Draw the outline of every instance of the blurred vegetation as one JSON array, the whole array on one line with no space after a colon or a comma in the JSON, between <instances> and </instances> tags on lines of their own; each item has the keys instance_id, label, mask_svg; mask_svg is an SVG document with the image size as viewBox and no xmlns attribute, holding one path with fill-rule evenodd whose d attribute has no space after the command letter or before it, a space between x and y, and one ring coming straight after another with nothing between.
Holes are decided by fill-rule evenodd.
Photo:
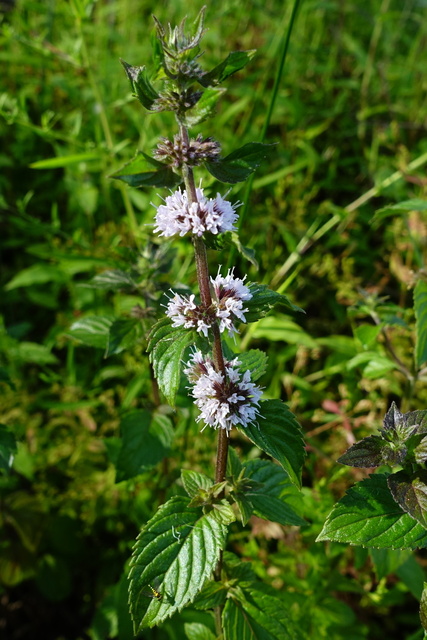
<instances>
[{"instance_id":1,"label":"blurred vegetation","mask_svg":"<svg viewBox=\"0 0 427 640\"><path fill-rule=\"evenodd\" d=\"M140 526L176 487L181 467L203 470L213 468L215 433L198 431L183 387L175 414L163 404L153 383L145 351L147 330L162 310L163 294L170 286L196 282L190 246L185 240L169 246L152 238L153 206L165 194L131 189L109 177L140 149L150 154L160 135L173 135L176 128L169 114L152 117L133 100L118 57L138 66L150 62L153 12L163 23L177 24L189 10L185 3L120 0L22 1L1 3L0 158L1 271L0 396L2 430L0 434L0 635L9 639L131 639L124 569ZM250 206L240 234L243 244L255 250L259 270L239 254L236 271L286 294L307 313L292 316L280 311L241 331L240 346L266 349L270 359L263 381L266 396L287 400L305 429L309 455L304 477L304 498L294 506L310 523L300 531L252 518L250 536L235 524L229 547L251 561L257 574L285 593L297 594L308 639L421 638L417 610L424 577L425 555L367 550L314 542L334 501L366 472L338 466L335 461L349 445L376 430L392 399L404 410L426 409L426 384L413 377L414 321L412 290L416 273L425 266L427 229L425 209L373 217L379 208L404 200L425 198L427 153L427 6L424 0L304 0L300 8L266 141L278 143L268 164L259 169L249 195L239 186L232 189L232 199L250 198ZM195 131L218 138L225 155L241 144L259 140L293 3L227 0L207 7L203 65L220 61L228 50L258 49L257 57L230 83L215 117ZM136 412L149 409L174 433L155 461L142 460L131 477L120 471L126 450L121 439ZM98 314L105 318L138 318L137 343L126 351L126 340L109 346L96 333L92 347L79 341L78 322ZM188 609L157 630L144 632L144 639L187 638L183 624L211 620L206 613ZM133 268L135 287L106 290L87 285L104 270ZM258 454L237 434L232 444L251 457ZM228 257L211 251L212 273ZM3 454L17 439L13 466ZM203 2L196 2L189 18L195 17ZM219 188L211 176L206 188Z\"/></svg>"}]
</instances>

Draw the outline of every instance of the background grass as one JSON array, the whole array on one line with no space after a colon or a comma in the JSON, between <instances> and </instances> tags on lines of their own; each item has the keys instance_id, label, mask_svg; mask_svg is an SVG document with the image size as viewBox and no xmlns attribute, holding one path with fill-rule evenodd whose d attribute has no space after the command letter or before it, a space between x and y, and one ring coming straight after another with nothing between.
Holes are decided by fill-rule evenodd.
<instances>
[{"instance_id":1,"label":"background grass","mask_svg":"<svg viewBox=\"0 0 427 640\"><path fill-rule=\"evenodd\" d=\"M128 316L135 305L158 308L161 291L179 283L196 283L190 248L184 240L174 245L162 262L150 239L157 192L131 190L109 177L140 149L150 154L160 135L174 135L175 126L169 114L149 115L132 98L118 57L137 65L151 62L152 12L163 22L178 23L189 10L183 2L85 0L33 2L24 0L11 7L3 3L0 38L0 137L0 172L2 320L0 338L2 373L11 383L0 383L2 421L16 433L19 445L12 473L1 478L0 624L7 638L130 638L123 569L138 529L168 496L182 466L205 470L213 465L214 433L198 434L183 389L174 419L176 432L172 453L161 463L131 479L116 483L114 463L120 442L120 422L127 411L156 405L142 334L139 346L104 359L103 350L83 346L68 332L74 320L96 314ZM262 382L268 396L287 400L305 429L309 455L305 473L304 503L297 507L311 524L300 532L253 519L250 536L236 526L229 547L252 561L258 574L289 596L300 613L308 638L418 638L417 600L423 580L424 555L376 553L313 542L332 503L365 472L342 468L334 462L350 443L376 430L392 399L405 410L425 408L426 390L421 381L412 385L397 367L382 334L374 331L374 319L386 320L386 334L402 364L411 369L414 346L413 273L425 266L426 215L414 211L373 222L374 212L387 204L425 196L427 27L426 4L421 0L305 1L301 3L266 140L277 144L269 160L256 174L241 235L243 244L255 250L259 269L237 255L237 271L289 295L307 313L289 316L282 310L241 332L241 348L263 348L269 353L269 369ZM233 0L208 5L202 63L207 70L232 50L257 48L258 54L247 68L230 80L216 117L196 130L220 140L224 154L261 136L292 7L291 2L244 2ZM98 272L132 263L141 283L138 297L82 287ZM210 619L207 613L188 611L143 638L183 638L183 622ZM245 455L257 455L238 435L232 441ZM228 256L211 251L212 273ZM230 199L244 199L244 186L232 188ZM190 23L203 3L191 6ZM221 188L210 179L205 188Z\"/></svg>"}]
</instances>

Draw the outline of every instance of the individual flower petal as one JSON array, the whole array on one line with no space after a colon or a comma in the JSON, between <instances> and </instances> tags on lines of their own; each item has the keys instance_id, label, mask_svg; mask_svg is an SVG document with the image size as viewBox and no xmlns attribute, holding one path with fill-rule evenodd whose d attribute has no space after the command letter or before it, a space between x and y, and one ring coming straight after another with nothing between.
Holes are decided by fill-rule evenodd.
<instances>
[{"instance_id":1,"label":"individual flower petal","mask_svg":"<svg viewBox=\"0 0 427 640\"><path fill-rule=\"evenodd\" d=\"M228 435L232 427L239 424L244 427L255 422L259 415L259 400L262 394L262 389L251 382L251 375L249 370L243 374L236 368L242 363L237 359L225 363L225 375L215 370L212 360L208 357L204 357L200 351L196 351L191 357L184 371L192 385L192 395L200 412L197 421L202 421L208 426L225 429Z\"/></svg>"},{"instance_id":2,"label":"individual flower petal","mask_svg":"<svg viewBox=\"0 0 427 640\"><path fill-rule=\"evenodd\" d=\"M176 235L182 236L191 233L200 237L206 232L215 234L236 230L234 224L238 218L235 209L239 204L233 204L223 199L218 193L216 199L208 199L203 194L203 189L196 188L197 202L189 202L186 192L179 189L165 199L165 203L157 208L155 231L162 236L169 237Z\"/></svg>"}]
</instances>

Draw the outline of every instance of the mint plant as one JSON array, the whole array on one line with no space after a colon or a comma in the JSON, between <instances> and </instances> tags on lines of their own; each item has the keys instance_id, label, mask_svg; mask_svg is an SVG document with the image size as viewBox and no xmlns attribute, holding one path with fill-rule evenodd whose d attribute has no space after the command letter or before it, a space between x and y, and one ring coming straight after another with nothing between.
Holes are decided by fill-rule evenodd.
<instances>
[{"instance_id":1,"label":"mint plant","mask_svg":"<svg viewBox=\"0 0 427 640\"><path fill-rule=\"evenodd\" d=\"M427 409L402 413L393 402L385 417L379 435L367 436L352 446L338 459L339 463L357 468L379 468L380 472L370 476L350 489L347 493L332 509L317 540L332 540L377 549L414 549L427 547ZM412 389L416 381L425 380L427 353L426 333L427 323L427 287L423 270L421 269L414 290L414 309L416 320L416 345L412 372L407 368L397 356L387 336L386 345L401 371L408 380L408 388ZM421 600L420 616L423 627L427 632L427 596L425 587Z\"/></svg>"},{"instance_id":2,"label":"mint plant","mask_svg":"<svg viewBox=\"0 0 427 640\"><path fill-rule=\"evenodd\" d=\"M134 160L113 176L132 186L172 189L155 212L154 231L162 238L184 238L193 245L199 291L190 294L170 290L164 316L153 325L147 341L151 364L160 392L173 407L179 390L185 384L198 410L195 422L218 431L217 457L214 476L185 469L180 476L184 492L177 487L175 493L142 528L133 551L129 576L129 601L135 632L158 624L191 602L200 609L214 608L216 635L232 640L244 637L297 638L295 625L277 593L257 579L248 564L226 551L228 526L239 519L245 525L252 514L287 525L301 525L305 523L281 497L283 483L291 482L299 488L305 451L299 424L286 405L278 400L262 400L262 387L257 384L266 367L266 356L259 349L236 354L223 337L235 337L242 323L258 321L278 302L289 309L298 310L287 297L236 275L234 266L211 275L207 249L227 251L231 246L243 251L236 230L240 203L227 200L228 195L210 194L195 173L201 165L217 181L230 184L242 182L253 173L267 153L270 146L251 142L222 158L218 141L200 134L190 138L190 129L214 115L214 109L224 90L219 85L249 62L255 51L231 52L226 59L208 72L200 66L204 13L202 9L189 36L184 23L166 30L155 18L157 35L154 46L154 71L121 61L133 91L143 107L153 113L169 110L174 114L179 132L161 139L152 155L140 151ZM281 464L282 470L272 461L259 459L244 463L230 447L230 433L236 429Z\"/></svg>"}]
</instances>

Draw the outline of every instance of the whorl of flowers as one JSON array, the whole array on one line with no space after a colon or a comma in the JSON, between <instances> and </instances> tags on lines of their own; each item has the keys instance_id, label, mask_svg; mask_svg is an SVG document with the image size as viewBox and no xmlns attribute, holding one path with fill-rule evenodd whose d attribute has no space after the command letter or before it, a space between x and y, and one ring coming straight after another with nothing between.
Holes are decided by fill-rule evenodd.
<instances>
[{"instance_id":1,"label":"whorl of flowers","mask_svg":"<svg viewBox=\"0 0 427 640\"><path fill-rule=\"evenodd\" d=\"M233 270L229 270L226 277L218 275L210 280L213 286L212 306L208 307L201 305L196 305L194 301L195 295L185 296L176 293L170 300L167 306L166 314L172 321L172 327L193 328L207 337L209 329L215 322L219 323L220 332L228 330L230 336L237 332L234 322L236 318L242 322L246 321L244 313L248 310L243 307L244 302L252 298L249 288L243 284L244 280L234 277Z\"/></svg>"},{"instance_id":2,"label":"whorl of flowers","mask_svg":"<svg viewBox=\"0 0 427 640\"><path fill-rule=\"evenodd\" d=\"M210 137L204 138L199 133L195 139L192 138L188 141L184 140L180 134L175 134L173 141L166 138L161 138L153 155L158 160L167 163L170 167L179 168L186 164L189 166L196 166L206 161L213 162L217 161L220 153L220 144Z\"/></svg>"},{"instance_id":3,"label":"whorl of flowers","mask_svg":"<svg viewBox=\"0 0 427 640\"><path fill-rule=\"evenodd\" d=\"M184 370L192 386L192 395L201 414L195 420L202 421L209 427L225 429L228 435L233 426L238 425L245 427L256 422L259 412L259 401L263 391L251 381L251 374L249 370L242 374L238 368L242 363L237 359L225 362L225 374L216 371L212 360L208 357L203 355L200 351L196 351L191 357Z\"/></svg>"},{"instance_id":4,"label":"whorl of flowers","mask_svg":"<svg viewBox=\"0 0 427 640\"><path fill-rule=\"evenodd\" d=\"M215 234L236 230L234 224L238 218L235 209L238 205L224 200L219 194L213 199L204 197L202 188L196 188L197 202L189 202L187 192L179 189L165 199L165 203L157 208L155 231L161 236L170 237L176 235L184 236L188 233L201 237L206 231Z\"/></svg>"}]
</instances>

